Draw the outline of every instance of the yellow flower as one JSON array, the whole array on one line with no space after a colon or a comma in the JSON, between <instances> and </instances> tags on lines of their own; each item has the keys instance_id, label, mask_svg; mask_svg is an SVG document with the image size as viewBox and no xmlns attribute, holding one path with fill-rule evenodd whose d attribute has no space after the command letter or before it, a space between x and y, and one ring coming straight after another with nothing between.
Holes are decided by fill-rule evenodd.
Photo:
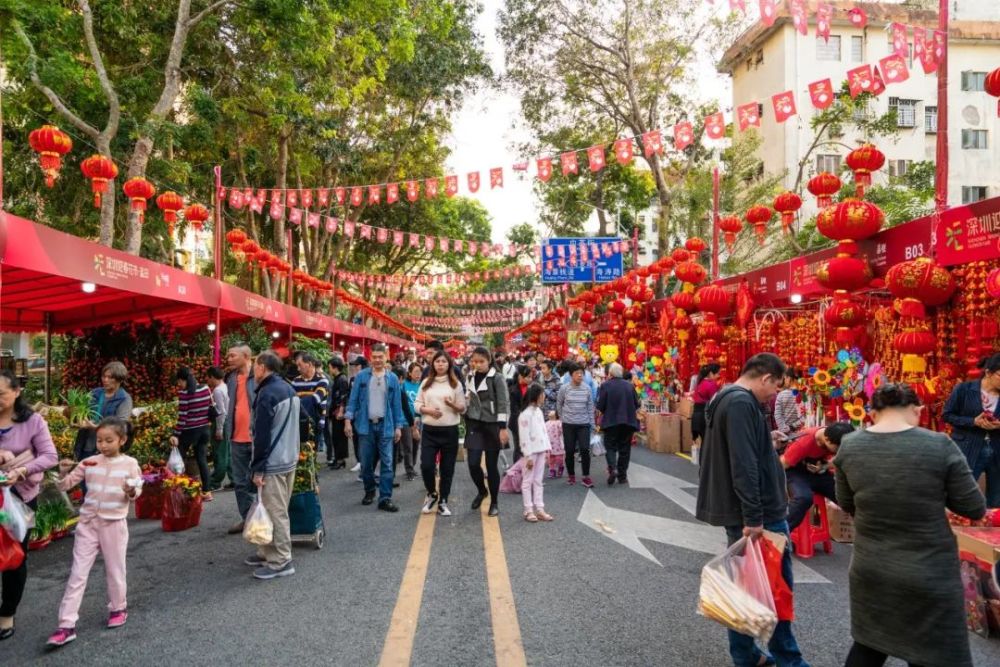
<instances>
[{"instance_id":1,"label":"yellow flower","mask_svg":"<svg viewBox=\"0 0 1000 667\"><path fill-rule=\"evenodd\" d=\"M825 386L829 384L831 380L831 376L827 371L823 370L818 370L813 374L812 379L814 384L821 386Z\"/></svg>"}]
</instances>

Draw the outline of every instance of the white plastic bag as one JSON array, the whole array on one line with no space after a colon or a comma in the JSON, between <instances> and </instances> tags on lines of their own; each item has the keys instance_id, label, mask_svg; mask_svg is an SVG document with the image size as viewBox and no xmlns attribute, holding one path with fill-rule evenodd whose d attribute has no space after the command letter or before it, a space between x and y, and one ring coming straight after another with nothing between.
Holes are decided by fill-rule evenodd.
<instances>
[{"instance_id":1,"label":"white plastic bag","mask_svg":"<svg viewBox=\"0 0 1000 667\"><path fill-rule=\"evenodd\" d=\"M273 540L273 523L268 513L259 499L256 500L247 517L243 533L243 538L251 544L262 545L270 544Z\"/></svg>"},{"instance_id":2,"label":"white plastic bag","mask_svg":"<svg viewBox=\"0 0 1000 667\"><path fill-rule=\"evenodd\" d=\"M772 594L759 544L755 541L744 537L733 544L728 550L705 565L702 571L698 605L698 613L742 634L754 637L764 644L770 640L778 621Z\"/></svg>"},{"instance_id":3,"label":"white plastic bag","mask_svg":"<svg viewBox=\"0 0 1000 667\"><path fill-rule=\"evenodd\" d=\"M24 540L30 529L34 527L34 512L17 497L13 493L9 487L3 487L3 506L0 510L0 524L10 535L16 541L20 543Z\"/></svg>"},{"instance_id":4,"label":"white plastic bag","mask_svg":"<svg viewBox=\"0 0 1000 667\"><path fill-rule=\"evenodd\" d=\"M596 433L592 435L590 442L591 455L596 457L599 456L604 456L606 453L606 449L604 443L604 438L603 433Z\"/></svg>"},{"instance_id":5,"label":"white plastic bag","mask_svg":"<svg viewBox=\"0 0 1000 667\"><path fill-rule=\"evenodd\" d=\"M173 446L167 462L167 468L173 473L177 475L185 474L185 464L178 447Z\"/></svg>"}]
</instances>

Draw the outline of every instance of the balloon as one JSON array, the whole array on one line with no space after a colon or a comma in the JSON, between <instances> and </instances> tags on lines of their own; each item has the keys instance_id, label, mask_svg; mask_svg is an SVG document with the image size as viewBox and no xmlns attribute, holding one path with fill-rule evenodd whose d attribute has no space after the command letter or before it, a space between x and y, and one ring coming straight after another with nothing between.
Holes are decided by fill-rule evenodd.
<instances>
[{"instance_id":1,"label":"balloon","mask_svg":"<svg viewBox=\"0 0 1000 667\"><path fill-rule=\"evenodd\" d=\"M850 353L846 350L839 350L836 357L838 362L843 363L850 361Z\"/></svg>"}]
</instances>

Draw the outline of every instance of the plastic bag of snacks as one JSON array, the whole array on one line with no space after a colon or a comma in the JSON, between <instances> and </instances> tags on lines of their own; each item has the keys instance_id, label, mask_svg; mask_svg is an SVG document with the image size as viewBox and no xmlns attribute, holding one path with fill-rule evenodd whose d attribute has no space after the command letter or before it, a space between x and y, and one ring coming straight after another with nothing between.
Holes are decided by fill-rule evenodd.
<instances>
[{"instance_id":1,"label":"plastic bag of snacks","mask_svg":"<svg viewBox=\"0 0 1000 667\"><path fill-rule=\"evenodd\" d=\"M757 542L744 537L733 544L728 550L705 565L702 571L698 605L698 613L735 631L753 637L765 645L772 636L778 620L760 546Z\"/></svg>"},{"instance_id":2,"label":"plastic bag of snacks","mask_svg":"<svg viewBox=\"0 0 1000 667\"><path fill-rule=\"evenodd\" d=\"M0 527L6 530L16 542L23 542L29 531L34 525L34 512L13 493L10 487L4 487L2 493L2 505L0 505Z\"/></svg>"},{"instance_id":3,"label":"plastic bag of snacks","mask_svg":"<svg viewBox=\"0 0 1000 667\"><path fill-rule=\"evenodd\" d=\"M167 468L173 473L179 475L184 474L185 470L185 466L183 458L177 446L173 446L171 450L167 463Z\"/></svg>"},{"instance_id":4,"label":"plastic bag of snacks","mask_svg":"<svg viewBox=\"0 0 1000 667\"><path fill-rule=\"evenodd\" d=\"M273 540L273 523L268 513L263 505L258 499L254 504L247 516L243 533L244 539L252 544L261 545L265 545L270 544Z\"/></svg>"}]
</instances>

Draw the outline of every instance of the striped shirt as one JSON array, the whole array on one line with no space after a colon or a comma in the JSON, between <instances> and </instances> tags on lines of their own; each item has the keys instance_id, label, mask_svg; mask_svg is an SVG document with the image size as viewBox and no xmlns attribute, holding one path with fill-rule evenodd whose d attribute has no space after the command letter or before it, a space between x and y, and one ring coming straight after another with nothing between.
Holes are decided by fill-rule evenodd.
<instances>
[{"instance_id":1,"label":"striped shirt","mask_svg":"<svg viewBox=\"0 0 1000 667\"><path fill-rule=\"evenodd\" d=\"M328 398L330 391L330 381L324 374L317 372L311 380L307 380L301 375L292 380L291 385L299 397L301 409L300 420L317 422L320 429L325 428Z\"/></svg>"},{"instance_id":2,"label":"striped shirt","mask_svg":"<svg viewBox=\"0 0 1000 667\"><path fill-rule=\"evenodd\" d=\"M141 471L136 459L122 454L112 458L99 454L85 459L67 475L58 481L58 487L65 492L85 480L87 489L84 502L80 509L81 520L86 521L94 516L108 520L127 519L130 500L122 488L123 482L127 479L141 479ZM136 497L141 492L141 488L137 490Z\"/></svg>"},{"instance_id":3,"label":"striped shirt","mask_svg":"<svg viewBox=\"0 0 1000 667\"><path fill-rule=\"evenodd\" d=\"M805 425L793 390L789 389L785 389L779 393L775 402L774 415L774 419L778 430L787 435L795 432L799 430Z\"/></svg>"},{"instance_id":4,"label":"striped shirt","mask_svg":"<svg viewBox=\"0 0 1000 667\"><path fill-rule=\"evenodd\" d=\"M560 389L557 400L557 412L563 424L578 425L594 425L594 399L590 388L584 382L577 386L570 383L563 385Z\"/></svg>"},{"instance_id":5,"label":"striped shirt","mask_svg":"<svg viewBox=\"0 0 1000 667\"><path fill-rule=\"evenodd\" d=\"M192 394L185 390L178 392L178 419L174 431L175 436L179 435L181 431L202 428L210 424L209 409L213 404L212 391L205 385L200 385Z\"/></svg>"}]
</instances>

